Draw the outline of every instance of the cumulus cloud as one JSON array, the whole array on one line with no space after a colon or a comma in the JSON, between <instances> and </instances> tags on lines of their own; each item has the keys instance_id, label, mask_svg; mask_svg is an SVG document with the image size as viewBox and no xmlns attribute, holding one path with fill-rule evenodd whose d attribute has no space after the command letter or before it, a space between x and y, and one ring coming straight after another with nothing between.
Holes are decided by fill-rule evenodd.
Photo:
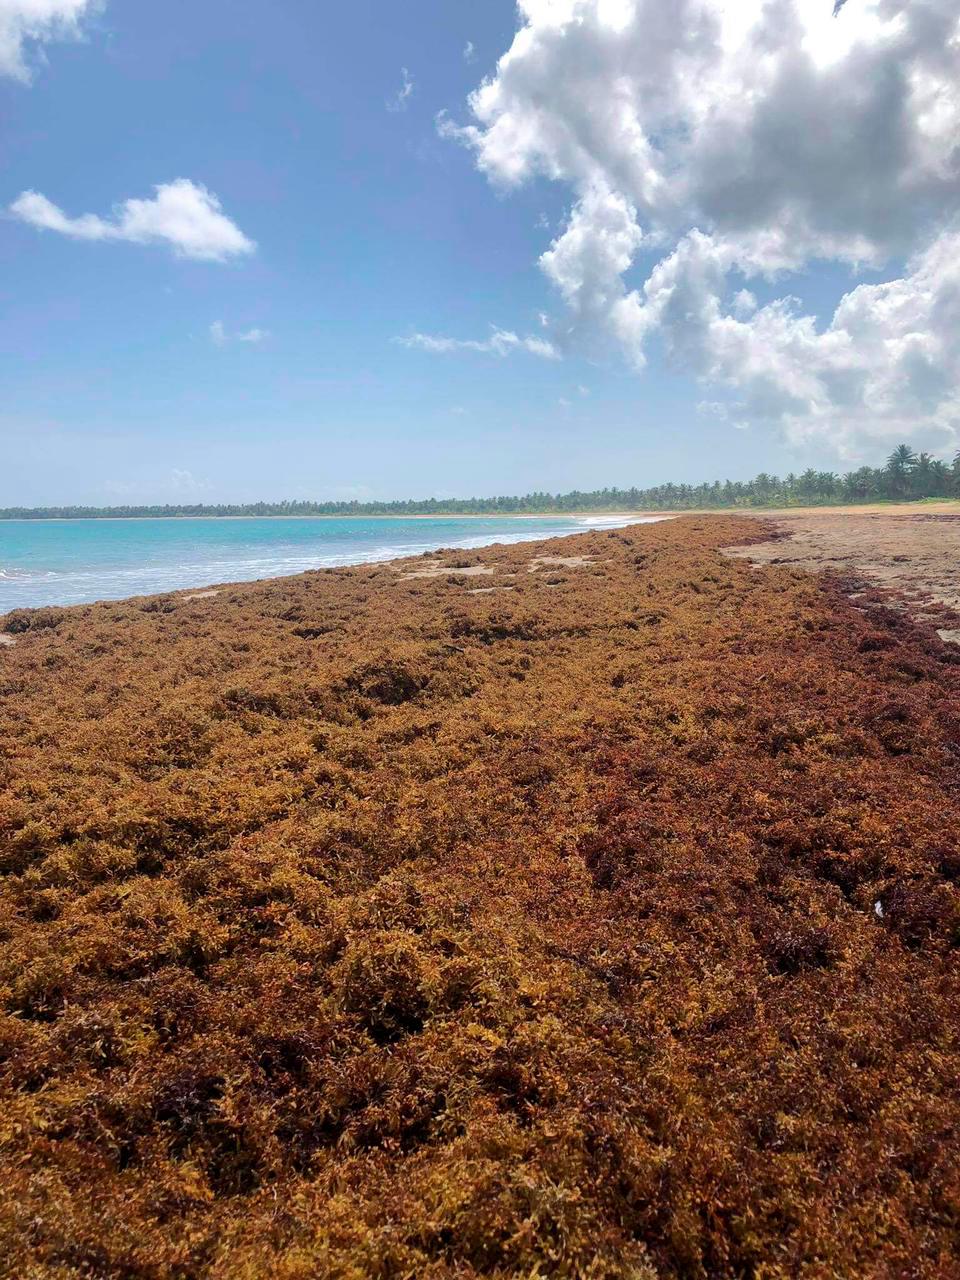
<instances>
[{"instance_id":1,"label":"cumulus cloud","mask_svg":"<svg viewBox=\"0 0 960 1280\"><path fill-rule=\"evenodd\" d=\"M550 341L534 336L522 337L511 331L494 328L488 338L483 340L470 339L462 340L449 337L417 333L395 339L400 345L436 354L448 354L466 351L505 357L516 352L524 352L541 358L554 360L560 358L557 348Z\"/></svg>"},{"instance_id":2,"label":"cumulus cloud","mask_svg":"<svg viewBox=\"0 0 960 1280\"><path fill-rule=\"evenodd\" d=\"M832 440L842 456L854 458L865 441L916 438L933 447L951 445L960 430L960 232L944 232L910 260L902 275L880 284L860 284L843 297L828 324L822 327L788 296L762 307L734 303L733 312L724 309L722 283L731 262L727 248L710 237L694 231L653 271L641 290L630 294L621 304L621 332L639 345L648 331L659 329L670 354L685 366L695 368L705 381L728 388L732 401L709 406L738 426L750 421L779 427L794 444L821 437Z\"/></svg>"},{"instance_id":3,"label":"cumulus cloud","mask_svg":"<svg viewBox=\"0 0 960 1280\"><path fill-rule=\"evenodd\" d=\"M82 20L101 8L99 0L0 0L0 76L7 76L24 83L30 83L32 73L28 58L29 48L40 49L45 44L53 41L78 38L82 31Z\"/></svg>"},{"instance_id":4,"label":"cumulus cloud","mask_svg":"<svg viewBox=\"0 0 960 1280\"><path fill-rule=\"evenodd\" d=\"M541 176L568 185L575 201L565 226L539 260L570 310L573 336L619 342L635 365L642 366L652 333L660 335L672 357L706 381L722 384L739 407L730 419L776 423L794 438L826 437L848 451L865 439L908 429L947 441L957 432L954 323L956 278L951 268L960 195L960 15L954 0L674 0L519 0L520 30L494 73L470 98L471 121L462 126L441 118L440 131L472 148L479 168L501 189ZM824 260L844 263L860 280L829 318L804 317L790 299L788 277ZM757 284L780 280L784 297L768 306L757 305ZM636 287L630 274L643 266L648 279Z\"/></svg>"},{"instance_id":5,"label":"cumulus cloud","mask_svg":"<svg viewBox=\"0 0 960 1280\"><path fill-rule=\"evenodd\" d=\"M70 217L43 195L34 191L25 191L8 209L12 216L42 230L50 230L75 239L94 241L125 241L142 244L161 243L171 247L177 256L201 260L220 261L252 253L257 246L221 211L220 200L203 186L179 177L172 182L156 186L153 199L128 199L115 208L112 218L106 219L94 214Z\"/></svg>"},{"instance_id":6,"label":"cumulus cloud","mask_svg":"<svg viewBox=\"0 0 960 1280\"><path fill-rule=\"evenodd\" d=\"M402 80L401 87L395 96L387 102L387 110L393 113L405 111L409 100L415 89L415 84L407 68L403 67L401 71Z\"/></svg>"}]
</instances>

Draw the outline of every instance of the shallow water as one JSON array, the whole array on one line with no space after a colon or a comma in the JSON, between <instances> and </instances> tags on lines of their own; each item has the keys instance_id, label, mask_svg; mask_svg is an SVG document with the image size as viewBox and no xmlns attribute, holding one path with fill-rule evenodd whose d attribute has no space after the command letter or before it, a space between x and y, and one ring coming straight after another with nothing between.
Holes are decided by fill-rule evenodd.
<instances>
[{"instance_id":1,"label":"shallow water","mask_svg":"<svg viewBox=\"0 0 960 1280\"><path fill-rule=\"evenodd\" d=\"M424 519L398 518L183 519L0 521L0 614L19 607L72 604L295 574L306 570L393 559L443 547L468 549L496 543L515 543L633 522L613 517L498 517L466 518L453 516Z\"/></svg>"}]
</instances>

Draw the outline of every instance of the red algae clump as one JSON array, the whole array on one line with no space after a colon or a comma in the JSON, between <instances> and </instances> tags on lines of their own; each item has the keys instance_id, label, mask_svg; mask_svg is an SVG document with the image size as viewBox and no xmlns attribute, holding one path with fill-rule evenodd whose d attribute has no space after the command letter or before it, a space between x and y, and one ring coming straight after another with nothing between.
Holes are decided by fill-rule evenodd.
<instances>
[{"instance_id":1,"label":"red algae clump","mask_svg":"<svg viewBox=\"0 0 960 1280\"><path fill-rule=\"evenodd\" d=\"M436 1280L533 1276L591 1280L960 1278L960 675L954 650L930 627L847 598L839 580L723 557L722 547L770 538L762 521L716 515L442 557L425 577L415 562L341 569L220 591L9 615L0 664L0 1273L11 1280Z\"/></svg>"}]
</instances>

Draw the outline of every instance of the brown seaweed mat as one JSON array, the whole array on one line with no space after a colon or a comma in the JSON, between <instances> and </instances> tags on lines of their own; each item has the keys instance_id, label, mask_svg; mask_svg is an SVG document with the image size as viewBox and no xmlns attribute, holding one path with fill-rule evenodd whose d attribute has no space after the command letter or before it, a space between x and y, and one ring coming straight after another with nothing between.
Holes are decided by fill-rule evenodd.
<instances>
[{"instance_id":1,"label":"brown seaweed mat","mask_svg":"<svg viewBox=\"0 0 960 1280\"><path fill-rule=\"evenodd\" d=\"M0 1274L20 1280L344 1280L460 1277L733 1278L830 1280L959 1276L960 651L894 610L856 608L836 580L723 558L720 547L770 537L768 525L734 517L707 517L222 589L215 598L174 596L8 616L0 668Z\"/></svg>"}]
</instances>

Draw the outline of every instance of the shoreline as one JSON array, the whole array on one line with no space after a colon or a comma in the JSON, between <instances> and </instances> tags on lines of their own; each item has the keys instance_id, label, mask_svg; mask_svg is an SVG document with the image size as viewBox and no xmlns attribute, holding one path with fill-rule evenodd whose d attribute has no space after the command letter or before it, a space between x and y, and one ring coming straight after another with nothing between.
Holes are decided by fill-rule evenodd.
<instances>
[{"instance_id":1,"label":"shoreline","mask_svg":"<svg viewBox=\"0 0 960 1280\"><path fill-rule=\"evenodd\" d=\"M667 515L625 515L590 518L579 524L571 517L566 528L556 529L556 517L544 517L551 528L538 527L539 517L524 523L521 516L511 532L500 528L465 537L437 538L410 547L382 544L365 551L324 554L321 546L282 564L247 559L227 564L209 558L202 563L184 564L145 563L135 568L119 564L101 569L87 596L79 586L88 571L78 567L38 576L36 571L7 572L0 568L0 619L20 609L70 608L156 597L177 597L182 593L241 587L245 585L294 579L302 575L384 565L441 554L475 555L495 547L511 547L549 539L567 538L671 520ZM172 523L161 518L133 518L136 523ZM170 585L163 586L153 579L162 574ZM437 526L435 533L445 535L447 531ZM42 523L65 524L69 521L51 521ZM478 546L475 540L478 535L484 539ZM251 574L244 566L256 566Z\"/></svg>"},{"instance_id":2,"label":"shoreline","mask_svg":"<svg viewBox=\"0 0 960 1280\"><path fill-rule=\"evenodd\" d=\"M404 522L453 520L552 521L564 519L609 521L618 520L631 521L674 516L680 514L706 514L706 512L684 511L672 512L636 511L626 512L604 511L583 511L578 512L524 513L458 513L395 515L382 514L370 515L228 515L139 516L43 517L16 517L0 518L0 529L6 525L29 525L62 524L66 525L160 523L173 524L199 521L215 523L239 522L302 521L389 521ZM715 508L710 514L732 514Z\"/></svg>"},{"instance_id":3,"label":"shoreline","mask_svg":"<svg viewBox=\"0 0 960 1280\"><path fill-rule=\"evenodd\" d=\"M418 521L427 520L532 520L536 519L553 520L563 518L573 519L594 517L606 519L640 517L659 513L602 511L598 512L585 511L581 512L513 513L363 514L222 515L118 516L100 516L0 517L0 528L5 524L32 524L53 523L74 524L93 523L180 522L200 520L221 522L246 520L255 521L299 520L303 521L374 520Z\"/></svg>"},{"instance_id":4,"label":"shoreline","mask_svg":"<svg viewBox=\"0 0 960 1280\"><path fill-rule=\"evenodd\" d=\"M960 521L960 500L926 501L866 505L861 506L801 507L761 509L640 512L617 511L564 513L559 515L514 514L501 516L378 516L361 518L388 523L434 522L440 533L443 521L498 521L502 528L479 546L471 545L470 537L415 550L390 547L384 555L371 552L359 558L330 557L334 563L298 563L296 567L266 566L254 576L218 577L216 568L211 569L212 576L188 574L175 585L159 586L148 579L130 587L121 580L131 571L118 566L113 572L119 580L117 587L110 586L110 573L105 574L101 593L87 598L40 598L39 590L33 598L4 599L15 582L22 586L31 579L27 570L22 577L0 571L0 619L18 609L69 608L157 596L176 597L184 592L241 587L245 584L287 580L305 573L331 572L351 567L381 565L445 551L475 554L492 547L522 544L544 537L557 538L576 537L594 532L686 518L773 520L787 523L809 520L815 526L856 529L861 522L890 521L899 525L927 520ZM273 521L351 521L360 517L326 516L207 517L94 517L95 522L174 525L194 521L214 522ZM0 521L18 526L83 524L89 521L62 519ZM537 527L540 523L568 519L575 527L547 532ZM501 526L512 524L517 530L527 526L530 536L520 537L505 532ZM220 566L228 575L233 568L242 573L243 565ZM170 576L176 578L176 566Z\"/></svg>"}]
</instances>

